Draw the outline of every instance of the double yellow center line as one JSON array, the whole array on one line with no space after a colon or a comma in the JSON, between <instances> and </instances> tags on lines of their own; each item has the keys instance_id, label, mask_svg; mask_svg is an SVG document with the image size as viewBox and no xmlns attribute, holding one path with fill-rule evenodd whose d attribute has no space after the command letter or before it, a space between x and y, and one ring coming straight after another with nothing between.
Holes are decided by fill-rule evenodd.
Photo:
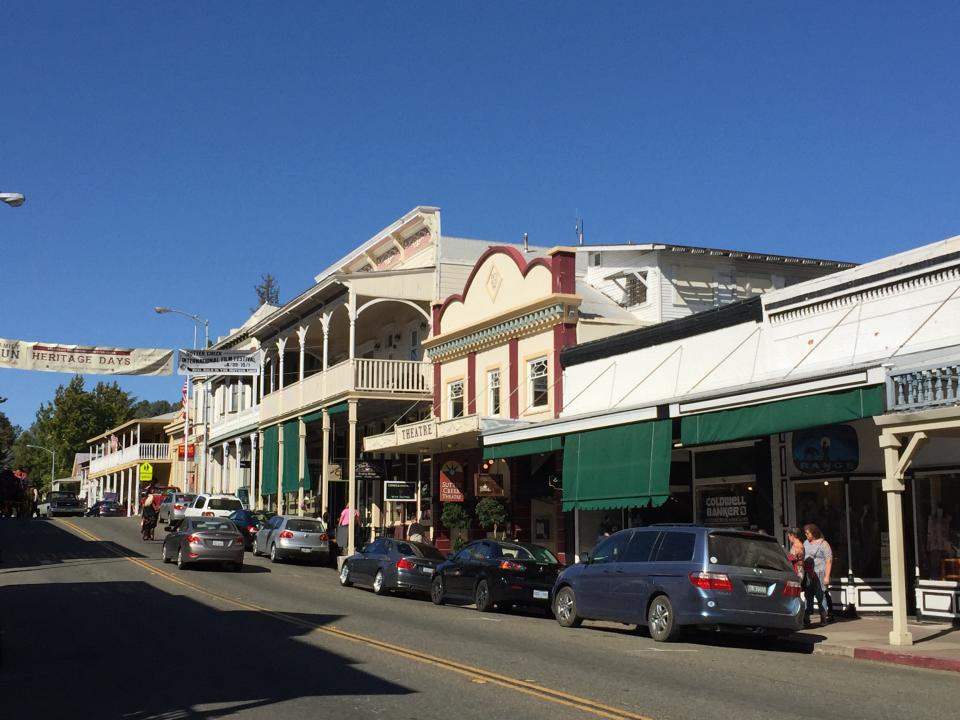
<instances>
[{"instance_id":1,"label":"double yellow center line","mask_svg":"<svg viewBox=\"0 0 960 720\"><path fill-rule=\"evenodd\" d=\"M274 611L240 599L216 593L172 574L141 559L127 556L111 545L105 545L107 550L154 574L199 594L315 632L344 639L464 676L476 682L493 684L549 702L573 708L597 716L614 720L652 720L652 718L547 687L487 670L435 656L419 651L339 629L334 626L324 626L284 613ZM69 521L57 520L78 535L96 542L105 542L101 538Z\"/></svg>"}]
</instances>

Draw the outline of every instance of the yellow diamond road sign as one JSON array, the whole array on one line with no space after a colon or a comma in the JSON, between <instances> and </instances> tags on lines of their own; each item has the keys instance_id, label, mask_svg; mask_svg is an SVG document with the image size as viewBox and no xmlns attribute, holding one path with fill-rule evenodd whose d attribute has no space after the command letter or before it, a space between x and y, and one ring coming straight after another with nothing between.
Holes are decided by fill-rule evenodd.
<instances>
[{"instance_id":1,"label":"yellow diamond road sign","mask_svg":"<svg viewBox=\"0 0 960 720\"><path fill-rule=\"evenodd\" d=\"M148 482L152 481L153 477L153 468L152 464L145 462L140 465L139 474L139 478L140 482Z\"/></svg>"}]
</instances>

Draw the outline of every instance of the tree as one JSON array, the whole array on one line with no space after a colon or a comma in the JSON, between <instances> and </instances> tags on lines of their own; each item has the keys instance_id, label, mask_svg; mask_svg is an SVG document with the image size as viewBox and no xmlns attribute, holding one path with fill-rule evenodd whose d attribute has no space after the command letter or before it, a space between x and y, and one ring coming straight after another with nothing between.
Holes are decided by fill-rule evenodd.
<instances>
[{"instance_id":1,"label":"tree","mask_svg":"<svg viewBox=\"0 0 960 720\"><path fill-rule=\"evenodd\" d=\"M276 280L271 273L261 274L260 283L255 286L255 290L258 300L258 307L264 304L279 305L279 290ZM257 308L252 309L254 312Z\"/></svg>"},{"instance_id":2,"label":"tree","mask_svg":"<svg viewBox=\"0 0 960 720\"><path fill-rule=\"evenodd\" d=\"M164 400L152 401L141 400L135 404L132 409L132 418L138 419L155 417L161 415L180 410L182 405L180 402L169 402Z\"/></svg>"},{"instance_id":3,"label":"tree","mask_svg":"<svg viewBox=\"0 0 960 720\"><path fill-rule=\"evenodd\" d=\"M452 530L456 531L457 537L454 543L454 550L459 550L463 545L462 531L469 527L471 522L471 516L464 508L462 503L449 502L451 503L444 503L441 515L441 520L444 526Z\"/></svg>"},{"instance_id":4,"label":"tree","mask_svg":"<svg viewBox=\"0 0 960 720\"><path fill-rule=\"evenodd\" d=\"M490 497L487 497L480 500L477 504L475 509L479 525L483 528L492 531L496 537L498 528L506 523L507 517L506 509L500 501Z\"/></svg>"},{"instance_id":5,"label":"tree","mask_svg":"<svg viewBox=\"0 0 960 720\"><path fill-rule=\"evenodd\" d=\"M15 442L17 438L21 433L21 428L13 425L9 419L4 413L0 412L0 467L11 464L12 458L12 453Z\"/></svg>"}]
</instances>

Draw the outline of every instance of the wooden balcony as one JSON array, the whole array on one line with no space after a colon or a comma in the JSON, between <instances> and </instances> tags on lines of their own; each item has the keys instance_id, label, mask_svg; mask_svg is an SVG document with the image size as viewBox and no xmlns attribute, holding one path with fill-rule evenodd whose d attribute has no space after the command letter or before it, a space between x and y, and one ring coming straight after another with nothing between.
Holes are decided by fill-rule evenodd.
<instances>
[{"instance_id":1,"label":"wooden balcony","mask_svg":"<svg viewBox=\"0 0 960 720\"><path fill-rule=\"evenodd\" d=\"M101 457L93 458L90 462L89 477L99 476L123 467L142 462L171 462L171 449L169 443L138 443Z\"/></svg>"}]
</instances>

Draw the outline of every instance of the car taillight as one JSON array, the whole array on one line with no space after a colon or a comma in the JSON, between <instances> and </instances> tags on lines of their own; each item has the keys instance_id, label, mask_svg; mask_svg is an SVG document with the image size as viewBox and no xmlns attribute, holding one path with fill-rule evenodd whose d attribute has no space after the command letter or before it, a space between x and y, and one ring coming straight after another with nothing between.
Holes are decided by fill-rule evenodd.
<instances>
[{"instance_id":1,"label":"car taillight","mask_svg":"<svg viewBox=\"0 0 960 720\"><path fill-rule=\"evenodd\" d=\"M201 541L200 537L194 534L190 534L186 539L187 542L191 544L197 544L201 542Z\"/></svg>"},{"instance_id":2,"label":"car taillight","mask_svg":"<svg viewBox=\"0 0 960 720\"><path fill-rule=\"evenodd\" d=\"M203 511L200 516L207 517L212 517L214 516L214 512L210 511Z\"/></svg>"},{"instance_id":3,"label":"car taillight","mask_svg":"<svg viewBox=\"0 0 960 720\"><path fill-rule=\"evenodd\" d=\"M244 540L242 536L239 536L234 539L233 544L236 545L242 545L244 544Z\"/></svg>"},{"instance_id":4,"label":"car taillight","mask_svg":"<svg viewBox=\"0 0 960 720\"><path fill-rule=\"evenodd\" d=\"M247 531L251 534L256 534L257 532L257 527L255 526L248 526Z\"/></svg>"},{"instance_id":5,"label":"car taillight","mask_svg":"<svg viewBox=\"0 0 960 720\"><path fill-rule=\"evenodd\" d=\"M294 537L294 533L288 530L284 530L278 535L282 539L291 539Z\"/></svg>"},{"instance_id":6,"label":"car taillight","mask_svg":"<svg viewBox=\"0 0 960 720\"><path fill-rule=\"evenodd\" d=\"M728 592L732 591L732 584L729 578L726 574L719 573L699 572L689 573L689 579L692 584L700 589L709 590L724 591Z\"/></svg>"},{"instance_id":7,"label":"car taillight","mask_svg":"<svg viewBox=\"0 0 960 720\"><path fill-rule=\"evenodd\" d=\"M185 506L183 505L174 505L174 509L177 511L181 511L184 510Z\"/></svg>"},{"instance_id":8,"label":"car taillight","mask_svg":"<svg viewBox=\"0 0 960 720\"><path fill-rule=\"evenodd\" d=\"M783 595L791 598L800 596L801 592L801 586L799 582L793 581L788 581L784 584Z\"/></svg>"},{"instance_id":9,"label":"car taillight","mask_svg":"<svg viewBox=\"0 0 960 720\"><path fill-rule=\"evenodd\" d=\"M500 561L499 568L503 570L517 571L521 571L525 570L525 566L522 564L514 562L508 560Z\"/></svg>"},{"instance_id":10,"label":"car taillight","mask_svg":"<svg viewBox=\"0 0 960 720\"><path fill-rule=\"evenodd\" d=\"M320 537L321 542L325 542L329 541L329 537L327 533L322 533L321 532Z\"/></svg>"},{"instance_id":11,"label":"car taillight","mask_svg":"<svg viewBox=\"0 0 960 720\"><path fill-rule=\"evenodd\" d=\"M397 561L396 565L397 569L411 570L416 567L415 563L414 563L406 558L402 558Z\"/></svg>"}]
</instances>

